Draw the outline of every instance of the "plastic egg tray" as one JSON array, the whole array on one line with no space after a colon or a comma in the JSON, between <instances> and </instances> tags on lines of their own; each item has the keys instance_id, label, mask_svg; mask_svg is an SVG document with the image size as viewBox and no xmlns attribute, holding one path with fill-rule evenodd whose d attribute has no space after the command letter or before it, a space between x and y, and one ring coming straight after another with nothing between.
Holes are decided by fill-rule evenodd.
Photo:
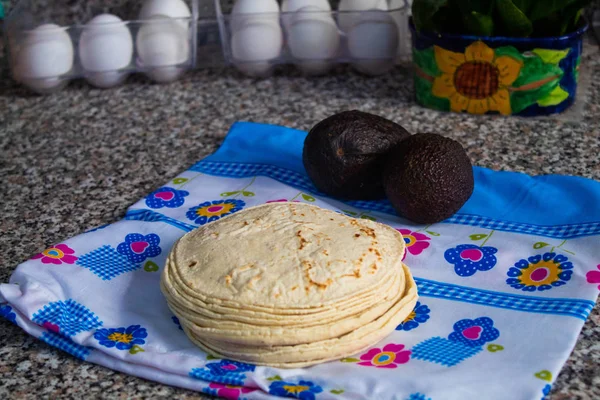
<instances>
[{"instance_id":1,"label":"plastic egg tray","mask_svg":"<svg viewBox=\"0 0 600 400\"><path fill-rule=\"evenodd\" d=\"M183 18L166 18L138 19L144 0L50 0L42 2L34 0L20 0L5 20L5 36L12 78L38 93L51 93L59 90L75 79L84 79L94 86L105 88L118 86L132 73L141 73L160 83L172 82L191 70L232 65L248 76L267 77L280 65L292 64L306 75L318 75L329 72L336 64L349 64L359 71L368 75L384 74L396 65L409 61L411 57L410 34L408 24L410 7L405 0L400 0L402 6L387 10L337 11L334 4L331 11L313 10L298 12L286 12L259 14L232 14L231 2L220 0L183 0L189 8L191 16ZM90 38L97 32L122 35L112 46L90 45ZM122 20L106 21L91 27L88 22L100 14L114 14ZM42 40L53 40L51 47L38 46ZM131 54L117 62L118 54ZM161 45L169 54L160 53ZM110 63L102 57L107 52Z\"/></svg>"}]
</instances>

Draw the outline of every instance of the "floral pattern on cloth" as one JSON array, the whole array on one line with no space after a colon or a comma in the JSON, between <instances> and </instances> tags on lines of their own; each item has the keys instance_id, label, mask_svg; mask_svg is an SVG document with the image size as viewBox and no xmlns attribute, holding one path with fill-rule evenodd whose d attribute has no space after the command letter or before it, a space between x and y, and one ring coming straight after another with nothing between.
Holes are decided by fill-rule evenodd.
<instances>
[{"instance_id":1,"label":"floral pattern on cloth","mask_svg":"<svg viewBox=\"0 0 600 400\"><path fill-rule=\"evenodd\" d=\"M222 200L207 201L189 209L186 214L186 217L199 225L203 225L212 222L243 209L246 204L243 200L231 199Z\"/></svg>"},{"instance_id":2,"label":"floral pattern on cloth","mask_svg":"<svg viewBox=\"0 0 600 400\"><path fill-rule=\"evenodd\" d=\"M47 264L52 264L59 265L64 263L67 264L73 264L77 261L78 257L74 255L75 251L71 248L65 244L60 244L49 248L40 253L33 256L32 258L33 260L40 259L42 263Z\"/></svg>"},{"instance_id":3,"label":"floral pattern on cloth","mask_svg":"<svg viewBox=\"0 0 600 400\"><path fill-rule=\"evenodd\" d=\"M250 393L258 389L245 387L243 386L229 385L217 383L210 383L208 387L203 392L210 395L219 397L225 399L232 400L236 400L240 399L240 396L244 394Z\"/></svg>"},{"instance_id":4,"label":"floral pattern on cloth","mask_svg":"<svg viewBox=\"0 0 600 400\"><path fill-rule=\"evenodd\" d=\"M405 346L402 344L393 344L391 343L384 346L383 349L375 348L369 350L360 356L360 361L358 365L375 367L380 368L397 368L398 365L408 363L410 359L411 351L409 350L405 350Z\"/></svg>"},{"instance_id":5,"label":"floral pattern on cloth","mask_svg":"<svg viewBox=\"0 0 600 400\"><path fill-rule=\"evenodd\" d=\"M218 362L208 363L202 368L195 368L190 371L189 376L193 378L226 384L230 385L243 386L246 378L246 372L253 372L256 368L254 365L230 360L223 359Z\"/></svg>"},{"instance_id":6,"label":"floral pattern on cloth","mask_svg":"<svg viewBox=\"0 0 600 400\"><path fill-rule=\"evenodd\" d=\"M127 257L132 263L137 264L141 263L148 258L156 257L161 254L161 249L159 245L160 241L160 237L158 235L154 234L143 235L138 233L127 234L124 241L117 246L117 252Z\"/></svg>"},{"instance_id":7,"label":"floral pattern on cloth","mask_svg":"<svg viewBox=\"0 0 600 400\"><path fill-rule=\"evenodd\" d=\"M131 325L128 327L101 329L97 330L94 334L94 338L99 341L99 344L108 348L116 347L119 350L131 350L135 345L139 346L145 344L145 340L148 336L147 330L139 325Z\"/></svg>"},{"instance_id":8,"label":"floral pattern on cloth","mask_svg":"<svg viewBox=\"0 0 600 400\"><path fill-rule=\"evenodd\" d=\"M483 317L472 320L470 319L464 319L455 323L453 327L454 331L448 337L449 340L462 343L470 347L479 347L498 338L500 334L498 330L494 327L494 323L492 319L488 317Z\"/></svg>"},{"instance_id":9,"label":"floral pattern on cloth","mask_svg":"<svg viewBox=\"0 0 600 400\"><path fill-rule=\"evenodd\" d=\"M587 272L586 277L587 282L591 284L600 284L600 264L595 268L598 270L594 270ZM598 289L600 290L600 285L598 285Z\"/></svg>"},{"instance_id":10,"label":"floral pattern on cloth","mask_svg":"<svg viewBox=\"0 0 600 400\"><path fill-rule=\"evenodd\" d=\"M403 259L404 260L408 253L415 256L420 254L426 249L430 246L430 242L431 238L423 234L418 232L414 232L408 229L398 229L396 230L402 234L405 243L406 249Z\"/></svg>"},{"instance_id":11,"label":"floral pattern on cloth","mask_svg":"<svg viewBox=\"0 0 600 400\"><path fill-rule=\"evenodd\" d=\"M487 271L493 269L497 262L496 254L499 249L488 246L482 247L472 244L462 244L445 251L444 256L445 260L454 266L455 273L459 276L464 277L468 277L473 275L478 271Z\"/></svg>"},{"instance_id":12,"label":"floral pattern on cloth","mask_svg":"<svg viewBox=\"0 0 600 400\"><path fill-rule=\"evenodd\" d=\"M183 190L179 190L168 187L161 187L148 195L145 199L145 202L148 207L154 209L159 209L164 207L169 208L177 208L183 205L185 201L185 197L189 196L189 192Z\"/></svg>"},{"instance_id":13,"label":"floral pattern on cloth","mask_svg":"<svg viewBox=\"0 0 600 400\"><path fill-rule=\"evenodd\" d=\"M542 390L542 395L541 400L547 400L550 398L548 397L550 394L552 386L550 384L546 384Z\"/></svg>"},{"instance_id":14,"label":"floral pattern on cloth","mask_svg":"<svg viewBox=\"0 0 600 400\"><path fill-rule=\"evenodd\" d=\"M566 256L551 252L541 255L537 255L524 259L519 260L515 265L508 270L507 275L506 283L513 288L528 292L543 291L564 285L571 279L573 272L573 265Z\"/></svg>"},{"instance_id":15,"label":"floral pattern on cloth","mask_svg":"<svg viewBox=\"0 0 600 400\"><path fill-rule=\"evenodd\" d=\"M484 344L498 338L500 334L499 330L494 327L494 323L492 319L488 317L482 317L474 319L463 319L456 322L453 326L453 332L450 333L447 339L440 337L436 337L430 338L416 345L412 349L412 354L413 358L436 363L449 367L454 366L482 351ZM494 350L499 351L501 346Z\"/></svg>"},{"instance_id":16,"label":"floral pattern on cloth","mask_svg":"<svg viewBox=\"0 0 600 400\"><path fill-rule=\"evenodd\" d=\"M0 317L2 317L15 324L16 324L16 315L11 306L7 304L0 304Z\"/></svg>"},{"instance_id":17,"label":"floral pattern on cloth","mask_svg":"<svg viewBox=\"0 0 600 400\"><path fill-rule=\"evenodd\" d=\"M180 321L177 316L172 316L171 318L173 322L174 323L176 324L179 330L183 330L182 326L181 325Z\"/></svg>"},{"instance_id":18,"label":"floral pattern on cloth","mask_svg":"<svg viewBox=\"0 0 600 400\"><path fill-rule=\"evenodd\" d=\"M409 331L416 328L420 325L428 321L430 317L430 310L428 306L423 304L418 301L415 306L413 310L402 323L397 326L396 329L397 330Z\"/></svg>"},{"instance_id":19,"label":"floral pattern on cloth","mask_svg":"<svg viewBox=\"0 0 600 400\"><path fill-rule=\"evenodd\" d=\"M276 380L269 385L269 393L277 396L294 398L302 400L315 400L317 395L323 391L322 387L310 381L305 380L301 380L297 383L294 383L281 380Z\"/></svg>"}]
</instances>

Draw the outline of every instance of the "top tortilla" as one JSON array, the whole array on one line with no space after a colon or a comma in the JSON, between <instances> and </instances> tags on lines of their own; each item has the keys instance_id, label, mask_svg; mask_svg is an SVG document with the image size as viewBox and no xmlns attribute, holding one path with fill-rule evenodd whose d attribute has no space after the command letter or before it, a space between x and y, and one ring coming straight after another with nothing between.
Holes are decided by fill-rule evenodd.
<instances>
[{"instance_id":1,"label":"top tortilla","mask_svg":"<svg viewBox=\"0 0 600 400\"><path fill-rule=\"evenodd\" d=\"M390 227L368 220L356 219L311 205L296 203L272 203L244 210L199 228L183 236L174 246L169 257L171 261L169 267L175 269L180 281L200 299L212 303L224 303L233 305L282 309L318 308L349 300L353 295L374 291L399 263L404 253L404 242L400 233Z\"/></svg>"}]
</instances>

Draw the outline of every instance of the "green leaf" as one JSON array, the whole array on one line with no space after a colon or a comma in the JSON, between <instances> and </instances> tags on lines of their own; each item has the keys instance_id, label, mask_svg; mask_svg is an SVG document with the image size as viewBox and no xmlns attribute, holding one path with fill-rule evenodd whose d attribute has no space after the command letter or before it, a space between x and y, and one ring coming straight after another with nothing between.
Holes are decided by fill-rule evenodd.
<instances>
[{"instance_id":1,"label":"green leaf","mask_svg":"<svg viewBox=\"0 0 600 400\"><path fill-rule=\"evenodd\" d=\"M346 210L342 210L342 212L349 214L353 216L354 216L358 215L358 213L351 211Z\"/></svg>"},{"instance_id":2,"label":"green leaf","mask_svg":"<svg viewBox=\"0 0 600 400\"><path fill-rule=\"evenodd\" d=\"M359 218L373 221L377 221L376 218L375 218L371 216L365 215L363 215Z\"/></svg>"},{"instance_id":3,"label":"green leaf","mask_svg":"<svg viewBox=\"0 0 600 400\"><path fill-rule=\"evenodd\" d=\"M569 53L571 49L561 50L537 49L532 50L533 53L537 55L546 63L558 65L560 61L566 57Z\"/></svg>"},{"instance_id":4,"label":"green leaf","mask_svg":"<svg viewBox=\"0 0 600 400\"><path fill-rule=\"evenodd\" d=\"M478 241L483 239L489 236L486 234L474 234L469 236L471 240Z\"/></svg>"},{"instance_id":5,"label":"green leaf","mask_svg":"<svg viewBox=\"0 0 600 400\"><path fill-rule=\"evenodd\" d=\"M464 16L464 22L467 29L467 33L472 35L483 36L492 36L494 29L494 23L491 16L472 11Z\"/></svg>"},{"instance_id":6,"label":"green leaf","mask_svg":"<svg viewBox=\"0 0 600 400\"><path fill-rule=\"evenodd\" d=\"M360 361L359 359L355 358L344 358L339 361L349 363L354 363Z\"/></svg>"},{"instance_id":7,"label":"green leaf","mask_svg":"<svg viewBox=\"0 0 600 400\"><path fill-rule=\"evenodd\" d=\"M212 355L208 354L206 358L208 360L215 360L219 359L219 358Z\"/></svg>"},{"instance_id":8,"label":"green leaf","mask_svg":"<svg viewBox=\"0 0 600 400\"><path fill-rule=\"evenodd\" d=\"M447 4L447 0L415 0L412 5L412 10L413 20L417 31L434 31L435 29L433 22L433 17L441 7Z\"/></svg>"},{"instance_id":9,"label":"green leaf","mask_svg":"<svg viewBox=\"0 0 600 400\"><path fill-rule=\"evenodd\" d=\"M432 46L424 50L413 49L413 64L421 70L425 75L432 77L436 77L440 75L440 71L435 58L435 54L433 46Z\"/></svg>"},{"instance_id":10,"label":"green leaf","mask_svg":"<svg viewBox=\"0 0 600 400\"><path fill-rule=\"evenodd\" d=\"M502 46L504 47L500 47L496 48L495 53L496 57L504 56L508 56L517 60L525 62L525 57L516 48L512 46Z\"/></svg>"},{"instance_id":11,"label":"green leaf","mask_svg":"<svg viewBox=\"0 0 600 400\"><path fill-rule=\"evenodd\" d=\"M506 35L520 37L527 37L533 32L533 26L529 18L514 4L512 0L496 0L496 12L499 20Z\"/></svg>"},{"instance_id":12,"label":"green leaf","mask_svg":"<svg viewBox=\"0 0 600 400\"><path fill-rule=\"evenodd\" d=\"M512 112L516 114L528 107L537 103L538 100L545 97L556 88L564 73L557 65L545 63L539 56L531 53L531 56L524 57L524 63L519 76L511 87L519 89L511 93L510 97Z\"/></svg>"},{"instance_id":13,"label":"green leaf","mask_svg":"<svg viewBox=\"0 0 600 400\"><path fill-rule=\"evenodd\" d=\"M429 231L427 231L425 232L433 236L440 236L440 234L435 232Z\"/></svg>"},{"instance_id":14,"label":"green leaf","mask_svg":"<svg viewBox=\"0 0 600 400\"><path fill-rule=\"evenodd\" d=\"M188 181L188 179L186 178L176 178L172 180L173 184L178 185L182 184Z\"/></svg>"},{"instance_id":15,"label":"green leaf","mask_svg":"<svg viewBox=\"0 0 600 400\"><path fill-rule=\"evenodd\" d=\"M493 1L471 0L454 0L452 5L457 5L463 14L467 14L472 12L476 12L480 14L484 14L489 15L492 11L494 3Z\"/></svg>"},{"instance_id":16,"label":"green leaf","mask_svg":"<svg viewBox=\"0 0 600 400\"><path fill-rule=\"evenodd\" d=\"M415 91L417 102L422 105L426 107L442 111L450 111L450 103L449 99L445 98L441 98L437 97L432 94L432 83L420 77L415 77Z\"/></svg>"},{"instance_id":17,"label":"green leaf","mask_svg":"<svg viewBox=\"0 0 600 400\"><path fill-rule=\"evenodd\" d=\"M281 381L282 379L279 375L275 375L275 376L267 378L268 381Z\"/></svg>"},{"instance_id":18,"label":"green leaf","mask_svg":"<svg viewBox=\"0 0 600 400\"><path fill-rule=\"evenodd\" d=\"M559 85L551 92L546 96L538 100L537 104L543 107L553 106L561 103L569 97L569 93L566 91Z\"/></svg>"},{"instance_id":19,"label":"green leaf","mask_svg":"<svg viewBox=\"0 0 600 400\"><path fill-rule=\"evenodd\" d=\"M240 193L240 191L236 191L232 192L227 192L221 193L221 197L226 197L236 195Z\"/></svg>"},{"instance_id":20,"label":"green leaf","mask_svg":"<svg viewBox=\"0 0 600 400\"><path fill-rule=\"evenodd\" d=\"M540 249L544 247L549 246L549 244L544 242L538 242L533 245L534 250L535 249Z\"/></svg>"},{"instance_id":21,"label":"green leaf","mask_svg":"<svg viewBox=\"0 0 600 400\"><path fill-rule=\"evenodd\" d=\"M577 59L576 63L574 67L574 74L576 82L579 82L579 73L581 61L581 57L580 55Z\"/></svg>"},{"instance_id":22,"label":"green leaf","mask_svg":"<svg viewBox=\"0 0 600 400\"><path fill-rule=\"evenodd\" d=\"M151 261L147 261L144 266L144 270L147 272L155 272L159 271L159 267L155 262Z\"/></svg>"},{"instance_id":23,"label":"green leaf","mask_svg":"<svg viewBox=\"0 0 600 400\"><path fill-rule=\"evenodd\" d=\"M315 202L316 200L315 198L307 194L302 194L302 198L306 201L311 202Z\"/></svg>"},{"instance_id":24,"label":"green leaf","mask_svg":"<svg viewBox=\"0 0 600 400\"><path fill-rule=\"evenodd\" d=\"M252 192L248 191L243 191L242 194L243 196L248 197L253 197L256 195Z\"/></svg>"},{"instance_id":25,"label":"green leaf","mask_svg":"<svg viewBox=\"0 0 600 400\"><path fill-rule=\"evenodd\" d=\"M567 16L563 14L567 9L571 8L581 9L592 2L589 0L543 0L545 1L538 0L528 0L529 6L527 10L527 14L531 21L537 21L548 17L553 14L562 15L563 18Z\"/></svg>"},{"instance_id":26,"label":"green leaf","mask_svg":"<svg viewBox=\"0 0 600 400\"><path fill-rule=\"evenodd\" d=\"M333 394L337 395L342 394L345 392L343 389L332 389L330 392Z\"/></svg>"}]
</instances>

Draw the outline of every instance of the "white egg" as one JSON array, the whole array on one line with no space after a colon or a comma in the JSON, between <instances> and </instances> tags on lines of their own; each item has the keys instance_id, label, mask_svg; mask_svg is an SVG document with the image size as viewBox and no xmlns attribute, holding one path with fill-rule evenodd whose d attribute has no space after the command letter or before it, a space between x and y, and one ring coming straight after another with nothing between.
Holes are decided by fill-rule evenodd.
<instances>
[{"instance_id":1,"label":"white egg","mask_svg":"<svg viewBox=\"0 0 600 400\"><path fill-rule=\"evenodd\" d=\"M133 55L133 39L127 26L119 17L108 14L102 14L89 21L83 29L79 43L79 57L87 80L95 86L105 88L114 86L122 82L128 74L119 70L129 66Z\"/></svg>"},{"instance_id":2,"label":"white egg","mask_svg":"<svg viewBox=\"0 0 600 400\"><path fill-rule=\"evenodd\" d=\"M15 79L35 90L42 92L55 89L67 83L61 76L69 73L73 69L74 55L73 44L69 35L64 28L54 24L45 24L34 29L23 33L23 39L14 50L15 51L13 69Z\"/></svg>"},{"instance_id":3,"label":"white egg","mask_svg":"<svg viewBox=\"0 0 600 400\"><path fill-rule=\"evenodd\" d=\"M360 21L362 15L362 11L373 10L388 10L387 0L341 0L338 6L338 10L342 12L338 16L338 22L341 29L346 32L350 30L355 25Z\"/></svg>"},{"instance_id":4,"label":"white egg","mask_svg":"<svg viewBox=\"0 0 600 400\"><path fill-rule=\"evenodd\" d=\"M147 20L154 16L161 15L177 19L178 23L185 27L189 27L189 23L186 19L191 18L191 13L187 4L182 0L146 0L141 9L139 15L139 20Z\"/></svg>"},{"instance_id":5,"label":"white egg","mask_svg":"<svg viewBox=\"0 0 600 400\"><path fill-rule=\"evenodd\" d=\"M164 16L157 15L152 17L148 22L143 23L136 37L136 45L140 63L142 68L147 69L147 74L153 79L158 82L169 82L174 80L182 74L185 70L185 66L180 65L186 63L189 59L189 43L187 30L171 18Z\"/></svg>"},{"instance_id":6,"label":"white egg","mask_svg":"<svg viewBox=\"0 0 600 400\"><path fill-rule=\"evenodd\" d=\"M283 35L280 26L267 23L254 23L244 25L242 28L233 33L231 40L231 48L234 63L238 69L247 74L253 76L263 76L270 72L272 65L272 61L280 56L283 43Z\"/></svg>"},{"instance_id":7,"label":"white egg","mask_svg":"<svg viewBox=\"0 0 600 400\"><path fill-rule=\"evenodd\" d=\"M335 23L331 15L331 6L327 0L285 0L282 4L282 10L285 14L280 17L284 26L288 29L293 20L298 17L297 13L302 12L307 18L311 17L329 19L334 23Z\"/></svg>"},{"instance_id":8,"label":"white egg","mask_svg":"<svg viewBox=\"0 0 600 400\"><path fill-rule=\"evenodd\" d=\"M324 10L331 11L331 6L328 0L283 0L281 7L281 12L295 12L300 9L309 6L315 7Z\"/></svg>"},{"instance_id":9,"label":"white egg","mask_svg":"<svg viewBox=\"0 0 600 400\"><path fill-rule=\"evenodd\" d=\"M409 59L412 49L411 39L409 27L409 17L411 13L410 5L413 1L399 0L390 0L389 3L390 14L397 24L399 35L399 39L398 56L402 58Z\"/></svg>"},{"instance_id":10,"label":"white egg","mask_svg":"<svg viewBox=\"0 0 600 400\"><path fill-rule=\"evenodd\" d=\"M351 56L354 59L353 64L355 68L364 73L374 75L381 74L386 72L393 67L396 58L398 46L398 29L394 20L387 12L379 11L370 11L360 18L362 19L348 32L348 49Z\"/></svg>"},{"instance_id":11,"label":"white egg","mask_svg":"<svg viewBox=\"0 0 600 400\"><path fill-rule=\"evenodd\" d=\"M297 61L298 66L304 73L313 75L327 72L332 65L332 62L338 53L340 45L340 36L337 27L329 14L325 14L315 13L316 10L312 7L305 7L296 11L287 31L287 43L291 54Z\"/></svg>"},{"instance_id":12,"label":"white egg","mask_svg":"<svg viewBox=\"0 0 600 400\"><path fill-rule=\"evenodd\" d=\"M248 24L263 23L269 23L275 25L279 25L279 5L276 0L237 0L234 5L231 13L230 26L232 32L242 29Z\"/></svg>"}]
</instances>

